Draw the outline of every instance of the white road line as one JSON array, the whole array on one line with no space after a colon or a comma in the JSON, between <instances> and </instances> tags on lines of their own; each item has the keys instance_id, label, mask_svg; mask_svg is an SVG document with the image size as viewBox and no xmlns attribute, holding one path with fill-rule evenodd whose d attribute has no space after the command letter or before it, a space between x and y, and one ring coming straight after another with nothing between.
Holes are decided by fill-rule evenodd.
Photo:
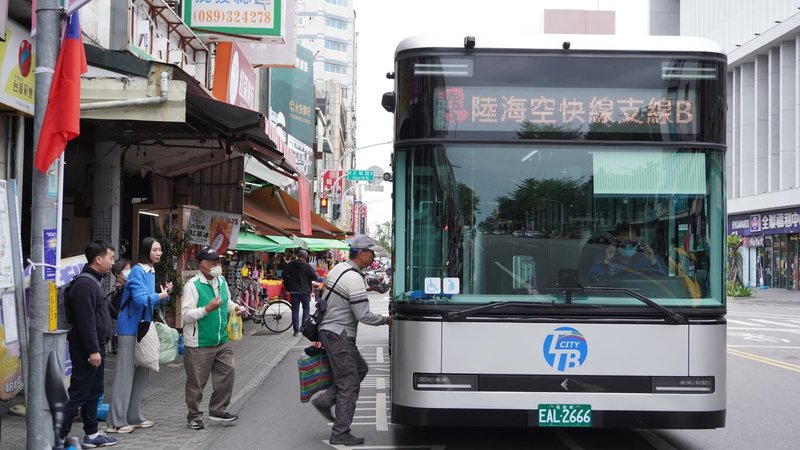
<instances>
[{"instance_id":1,"label":"white road line","mask_svg":"<svg viewBox=\"0 0 800 450\"><path fill-rule=\"evenodd\" d=\"M384 352L383 347L377 347L376 350L376 362L379 363L383 363L384 361Z\"/></svg>"},{"instance_id":2,"label":"white road line","mask_svg":"<svg viewBox=\"0 0 800 450\"><path fill-rule=\"evenodd\" d=\"M384 393L378 393L376 397L376 431L388 431L388 424L386 410L386 397Z\"/></svg>"},{"instance_id":3,"label":"white road line","mask_svg":"<svg viewBox=\"0 0 800 450\"><path fill-rule=\"evenodd\" d=\"M558 429L554 429L554 434L571 450L583 450L583 448L570 436L562 430Z\"/></svg>"},{"instance_id":4,"label":"white road line","mask_svg":"<svg viewBox=\"0 0 800 450\"><path fill-rule=\"evenodd\" d=\"M762 327L763 325L758 324L749 322L736 320L729 318L727 318L727 322L730 323L734 323L739 325L743 325L749 327Z\"/></svg>"},{"instance_id":5,"label":"white road line","mask_svg":"<svg viewBox=\"0 0 800 450\"><path fill-rule=\"evenodd\" d=\"M785 332L797 334L800 333L800 330L791 328L764 328L742 327L728 327L727 329L728 331L735 330L741 330L755 332L771 331L776 332Z\"/></svg>"},{"instance_id":6,"label":"white road line","mask_svg":"<svg viewBox=\"0 0 800 450\"><path fill-rule=\"evenodd\" d=\"M779 322L763 319L758 318L754 318L750 320L752 320L757 322L775 325L786 327L796 328L800 327L800 325L791 324L783 322Z\"/></svg>"},{"instance_id":7,"label":"white road line","mask_svg":"<svg viewBox=\"0 0 800 450\"><path fill-rule=\"evenodd\" d=\"M376 379L377 383L376 384L376 389L379 390L384 391L386 388L386 379L383 377L381 377Z\"/></svg>"},{"instance_id":8,"label":"white road line","mask_svg":"<svg viewBox=\"0 0 800 450\"><path fill-rule=\"evenodd\" d=\"M678 450L674 446L669 443L651 431L638 429L639 430L633 430L641 437L645 440L657 450Z\"/></svg>"}]
</instances>

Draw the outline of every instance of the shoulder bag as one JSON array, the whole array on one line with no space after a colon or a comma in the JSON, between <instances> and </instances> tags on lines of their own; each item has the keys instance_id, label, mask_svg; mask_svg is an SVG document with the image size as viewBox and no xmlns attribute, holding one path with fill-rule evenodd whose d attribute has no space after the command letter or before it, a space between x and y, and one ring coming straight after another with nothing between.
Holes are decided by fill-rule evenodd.
<instances>
[{"instance_id":1,"label":"shoulder bag","mask_svg":"<svg viewBox=\"0 0 800 450\"><path fill-rule=\"evenodd\" d=\"M311 341L319 341L319 326L323 319L325 310L327 309L327 301L335 287L344 275L345 274L350 271L356 271L352 267L342 272L331 287L327 292L324 298L317 303L317 308L313 314L310 314L302 324L300 330L302 335Z\"/></svg>"}]
</instances>

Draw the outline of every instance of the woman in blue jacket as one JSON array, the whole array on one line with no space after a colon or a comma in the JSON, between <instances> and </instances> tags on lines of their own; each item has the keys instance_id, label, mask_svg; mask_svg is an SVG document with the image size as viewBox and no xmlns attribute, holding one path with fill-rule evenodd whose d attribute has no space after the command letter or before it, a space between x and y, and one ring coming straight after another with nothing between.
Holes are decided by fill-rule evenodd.
<instances>
[{"instance_id":1,"label":"woman in blue jacket","mask_svg":"<svg viewBox=\"0 0 800 450\"><path fill-rule=\"evenodd\" d=\"M134 354L137 341L137 332L139 321L152 321L153 308L169 299L169 292L172 288L172 283L160 286L160 292L156 294L154 265L160 261L162 254L161 244L152 237L147 237L142 240L139 250L139 262L131 270L124 290L117 322L118 352L108 423L107 433L130 433L136 428L148 428L153 426L154 422L145 419L140 412L141 403L151 370L144 367L134 366Z\"/></svg>"}]
</instances>

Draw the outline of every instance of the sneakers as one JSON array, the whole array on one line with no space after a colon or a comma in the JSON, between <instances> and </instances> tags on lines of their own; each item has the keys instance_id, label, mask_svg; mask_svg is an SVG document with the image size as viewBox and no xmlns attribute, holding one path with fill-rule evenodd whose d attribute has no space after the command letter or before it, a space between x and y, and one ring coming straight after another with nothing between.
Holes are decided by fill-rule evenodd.
<instances>
[{"instance_id":1,"label":"sneakers","mask_svg":"<svg viewBox=\"0 0 800 450\"><path fill-rule=\"evenodd\" d=\"M144 420L143 422L136 424L131 424L128 426L134 429L137 428L148 428L153 427L155 423L152 421L148 420Z\"/></svg>"},{"instance_id":2,"label":"sneakers","mask_svg":"<svg viewBox=\"0 0 800 450\"><path fill-rule=\"evenodd\" d=\"M90 438L89 436L85 436L81 444L83 448L91 448L112 446L117 444L117 439L108 436L104 433L100 432L96 438Z\"/></svg>"},{"instance_id":3,"label":"sneakers","mask_svg":"<svg viewBox=\"0 0 800 450\"><path fill-rule=\"evenodd\" d=\"M127 434L133 432L135 427L126 425L127 426L117 427L114 426L108 427L104 430L107 433L123 434Z\"/></svg>"},{"instance_id":4,"label":"sneakers","mask_svg":"<svg viewBox=\"0 0 800 450\"><path fill-rule=\"evenodd\" d=\"M294 332L293 335L293 337L297 337L301 335L301 333L299 332Z\"/></svg>"},{"instance_id":5,"label":"sneakers","mask_svg":"<svg viewBox=\"0 0 800 450\"><path fill-rule=\"evenodd\" d=\"M334 422L334 416L332 412L332 407L324 407L319 405L314 401L312 399L312 404L322 416L326 419L331 422Z\"/></svg>"},{"instance_id":6,"label":"sneakers","mask_svg":"<svg viewBox=\"0 0 800 450\"><path fill-rule=\"evenodd\" d=\"M237 420L239 416L229 413L230 412L225 412L221 415L216 416L209 414L209 419L215 421L227 422L231 422Z\"/></svg>"},{"instance_id":7,"label":"sneakers","mask_svg":"<svg viewBox=\"0 0 800 450\"><path fill-rule=\"evenodd\" d=\"M345 445L350 446L363 444L366 440L362 437L356 437L349 433L338 436L331 435L328 442L332 445Z\"/></svg>"},{"instance_id":8,"label":"sneakers","mask_svg":"<svg viewBox=\"0 0 800 450\"><path fill-rule=\"evenodd\" d=\"M195 420L191 420L188 424L189 428L193 429L194 430L201 430L205 428L205 427L201 419L193 419Z\"/></svg>"}]
</instances>

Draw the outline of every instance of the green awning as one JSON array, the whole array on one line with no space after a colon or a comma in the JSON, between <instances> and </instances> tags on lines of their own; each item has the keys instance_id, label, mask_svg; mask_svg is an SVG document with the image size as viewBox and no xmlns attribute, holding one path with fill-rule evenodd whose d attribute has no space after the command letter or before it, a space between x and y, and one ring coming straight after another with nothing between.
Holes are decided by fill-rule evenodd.
<instances>
[{"instance_id":1,"label":"green awning","mask_svg":"<svg viewBox=\"0 0 800 450\"><path fill-rule=\"evenodd\" d=\"M240 231L235 250L241 251L262 252L285 252L285 247L274 240L270 237L262 236L251 233Z\"/></svg>"},{"instance_id":2,"label":"green awning","mask_svg":"<svg viewBox=\"0 0 800 450\"><path fill-rule=\"evenodd\" d=\"M307 244L307 250L314 252L319 251L332 250L346 250L350 247L344 242L340 240L330 239L314 238L302 237L304 238L299 238Z\"/></svg>"}]
</instances>

